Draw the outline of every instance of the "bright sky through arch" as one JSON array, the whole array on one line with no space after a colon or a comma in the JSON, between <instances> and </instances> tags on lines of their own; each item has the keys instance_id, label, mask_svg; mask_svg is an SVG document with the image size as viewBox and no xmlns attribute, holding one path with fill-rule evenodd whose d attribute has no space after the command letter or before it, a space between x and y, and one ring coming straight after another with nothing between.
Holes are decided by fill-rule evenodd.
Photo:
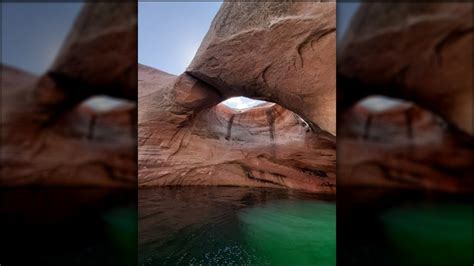
<instances>
[{"instance_id":1,"label":"bright sky through arch","mask_svg":"<svg viewBox=\"0 0 474 266\"><path fill-rule=\"evenodd\" d=\"M266 103L266 101L257 100L245 97L232 97L222 102L222 104L237 110L241 110L257 106L261 104Z\"/></svg>"}]
</instances>

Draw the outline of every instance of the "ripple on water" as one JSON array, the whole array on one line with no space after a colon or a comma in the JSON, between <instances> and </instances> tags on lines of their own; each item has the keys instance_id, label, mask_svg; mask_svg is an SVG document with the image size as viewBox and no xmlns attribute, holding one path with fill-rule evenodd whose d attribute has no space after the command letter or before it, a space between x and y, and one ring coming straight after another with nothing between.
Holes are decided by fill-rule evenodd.
<instances>
[{"instance_id":1,"label":"ripple on water","mask_svg":"<svg viewBox=\"0 0 474 266\"><path fill-rule=\"evenodd\" d=\"M335 204L320 201L316 196L290 194L283 190L218 187L220 188L163 188L139 191L139 265L273 265L291 261L293 265L335 265Z\"/></svg>"}]
</instances>

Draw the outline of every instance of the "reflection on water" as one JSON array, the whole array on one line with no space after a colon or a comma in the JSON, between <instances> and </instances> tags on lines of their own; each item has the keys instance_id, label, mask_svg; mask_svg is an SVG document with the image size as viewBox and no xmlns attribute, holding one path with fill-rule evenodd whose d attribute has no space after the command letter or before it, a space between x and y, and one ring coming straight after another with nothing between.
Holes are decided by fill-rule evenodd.
<instances>
[{"instance_id":1,"label":"reflection on water","mask_svg":"<svg viewBox=\"0 0 474 266\"><path fill-rule=\"evenodd\" d=\"M427 194L422 192L395 190L349 188L338 188L338 218L337 222L338 262L344 265L472 265L473 259L473 216L472 197L465 195L452 195L433 193Z\"/></svg>"},{"instance_id":2,"label":"reflection on water","mask_svg":"<svg viewBox=\"0 0 474 266\"><path fill-rule=\"evenodd\" d=\"M295 263L299 265L335 265L335 204L330 198L311 194L306 194L273 189L263 189L224 187L185 187L183 188L165 188L143 189L139 191L139 265L209 264L213 265L236 264L269 265Z\"/></svg>"},{"instance_id":3,"label":"reflection on water","mask_svg":"<svg viewBox=\"0 0 474 266\"><path fill-rule=\"evenodd\" d=\"M0 189L0 264L7 265L134 265L136 261L136 241L137 237L136 222L136 190L84 188L34 188Z\"/></svg>"}]
</instances>

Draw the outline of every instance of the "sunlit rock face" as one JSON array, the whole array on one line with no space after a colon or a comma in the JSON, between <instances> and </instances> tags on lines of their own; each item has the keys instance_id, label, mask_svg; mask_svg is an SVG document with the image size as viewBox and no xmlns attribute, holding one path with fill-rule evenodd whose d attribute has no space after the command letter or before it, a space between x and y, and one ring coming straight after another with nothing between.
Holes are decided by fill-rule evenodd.
<instances>
[{"instance_id":1,"label":"sunlit rock face","mask_svg":"<svg viewBox=\"0 0 474 266\"><path fill-rule=\"evenodd\" d=\"M318 127L334 135L336 134L336 65L336 2L315 3L317 2L224 2L213 22L196 55L187 71L192 76L209 84L225 97L244 96L275 102L301 116L313 127Z\"/></svg>"},{"instance_id":2,"label":"sunlit rock face","mask_svg":"<svg viewBox=\"0 0 474 266\"><path fill-rule=\"evenodd\" d=\"M240 112L219 103L224 99L216 90L186 74L177 77L146 66L139 65L139 186L190 185L226 185L287 188L335 193L335 137L326 132L315 133L299 116L277 104L268 103Z\"/></svg>"},{"instance_id":3,"label":"sunlit rock face","mask_svg":"<svg viewBox=\"0 0 474 266\"><path fill-rule=\"evenodd\" d=\"M136 186L136 101L132 100L136 97L136 30L136 4L117 4L113 5L90 3L85 5L53 66L45 75L39 77L2 65L1 140L1 171L0 186L30 185L121 186Z\"/></svg>"}]
</instances>

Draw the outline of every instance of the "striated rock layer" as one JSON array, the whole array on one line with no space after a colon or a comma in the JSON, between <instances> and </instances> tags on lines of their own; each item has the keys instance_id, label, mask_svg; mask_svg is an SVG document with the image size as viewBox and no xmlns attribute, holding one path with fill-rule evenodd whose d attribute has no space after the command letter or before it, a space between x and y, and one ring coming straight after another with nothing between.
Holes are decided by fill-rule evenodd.
<instances>
[{"instance_id":1,"label":"striated rock layer","mask_svg":"<svg viewBox=\"0 0 474 266\"><path fill-rule=\"evenodd\" d=\"M88 3L84 7L52 68L44 75L39 77L5 66L1 67L2 78L1 121L1 169L0 186L32 185L135 186L136 182L136 100L136 50L136 3L128 4L106 4Z\"/></svg>"},{"instance_id":2,"label":"striated rock layer","mask_svg":"<svg viewBox=\"0 0 474 266\"><path fill-rule=\"evenodd\" d=\"M139 186L192 185L224 185L270 187L301 189L310 191L335 193L335 137L328 133L314 133L298 115L276 104L269 103L244 111L238 112L218 103L225 99L217 93L214 89L186 74L177 77L140 64L139 69Z\"/></svg>"}]
</instances>

